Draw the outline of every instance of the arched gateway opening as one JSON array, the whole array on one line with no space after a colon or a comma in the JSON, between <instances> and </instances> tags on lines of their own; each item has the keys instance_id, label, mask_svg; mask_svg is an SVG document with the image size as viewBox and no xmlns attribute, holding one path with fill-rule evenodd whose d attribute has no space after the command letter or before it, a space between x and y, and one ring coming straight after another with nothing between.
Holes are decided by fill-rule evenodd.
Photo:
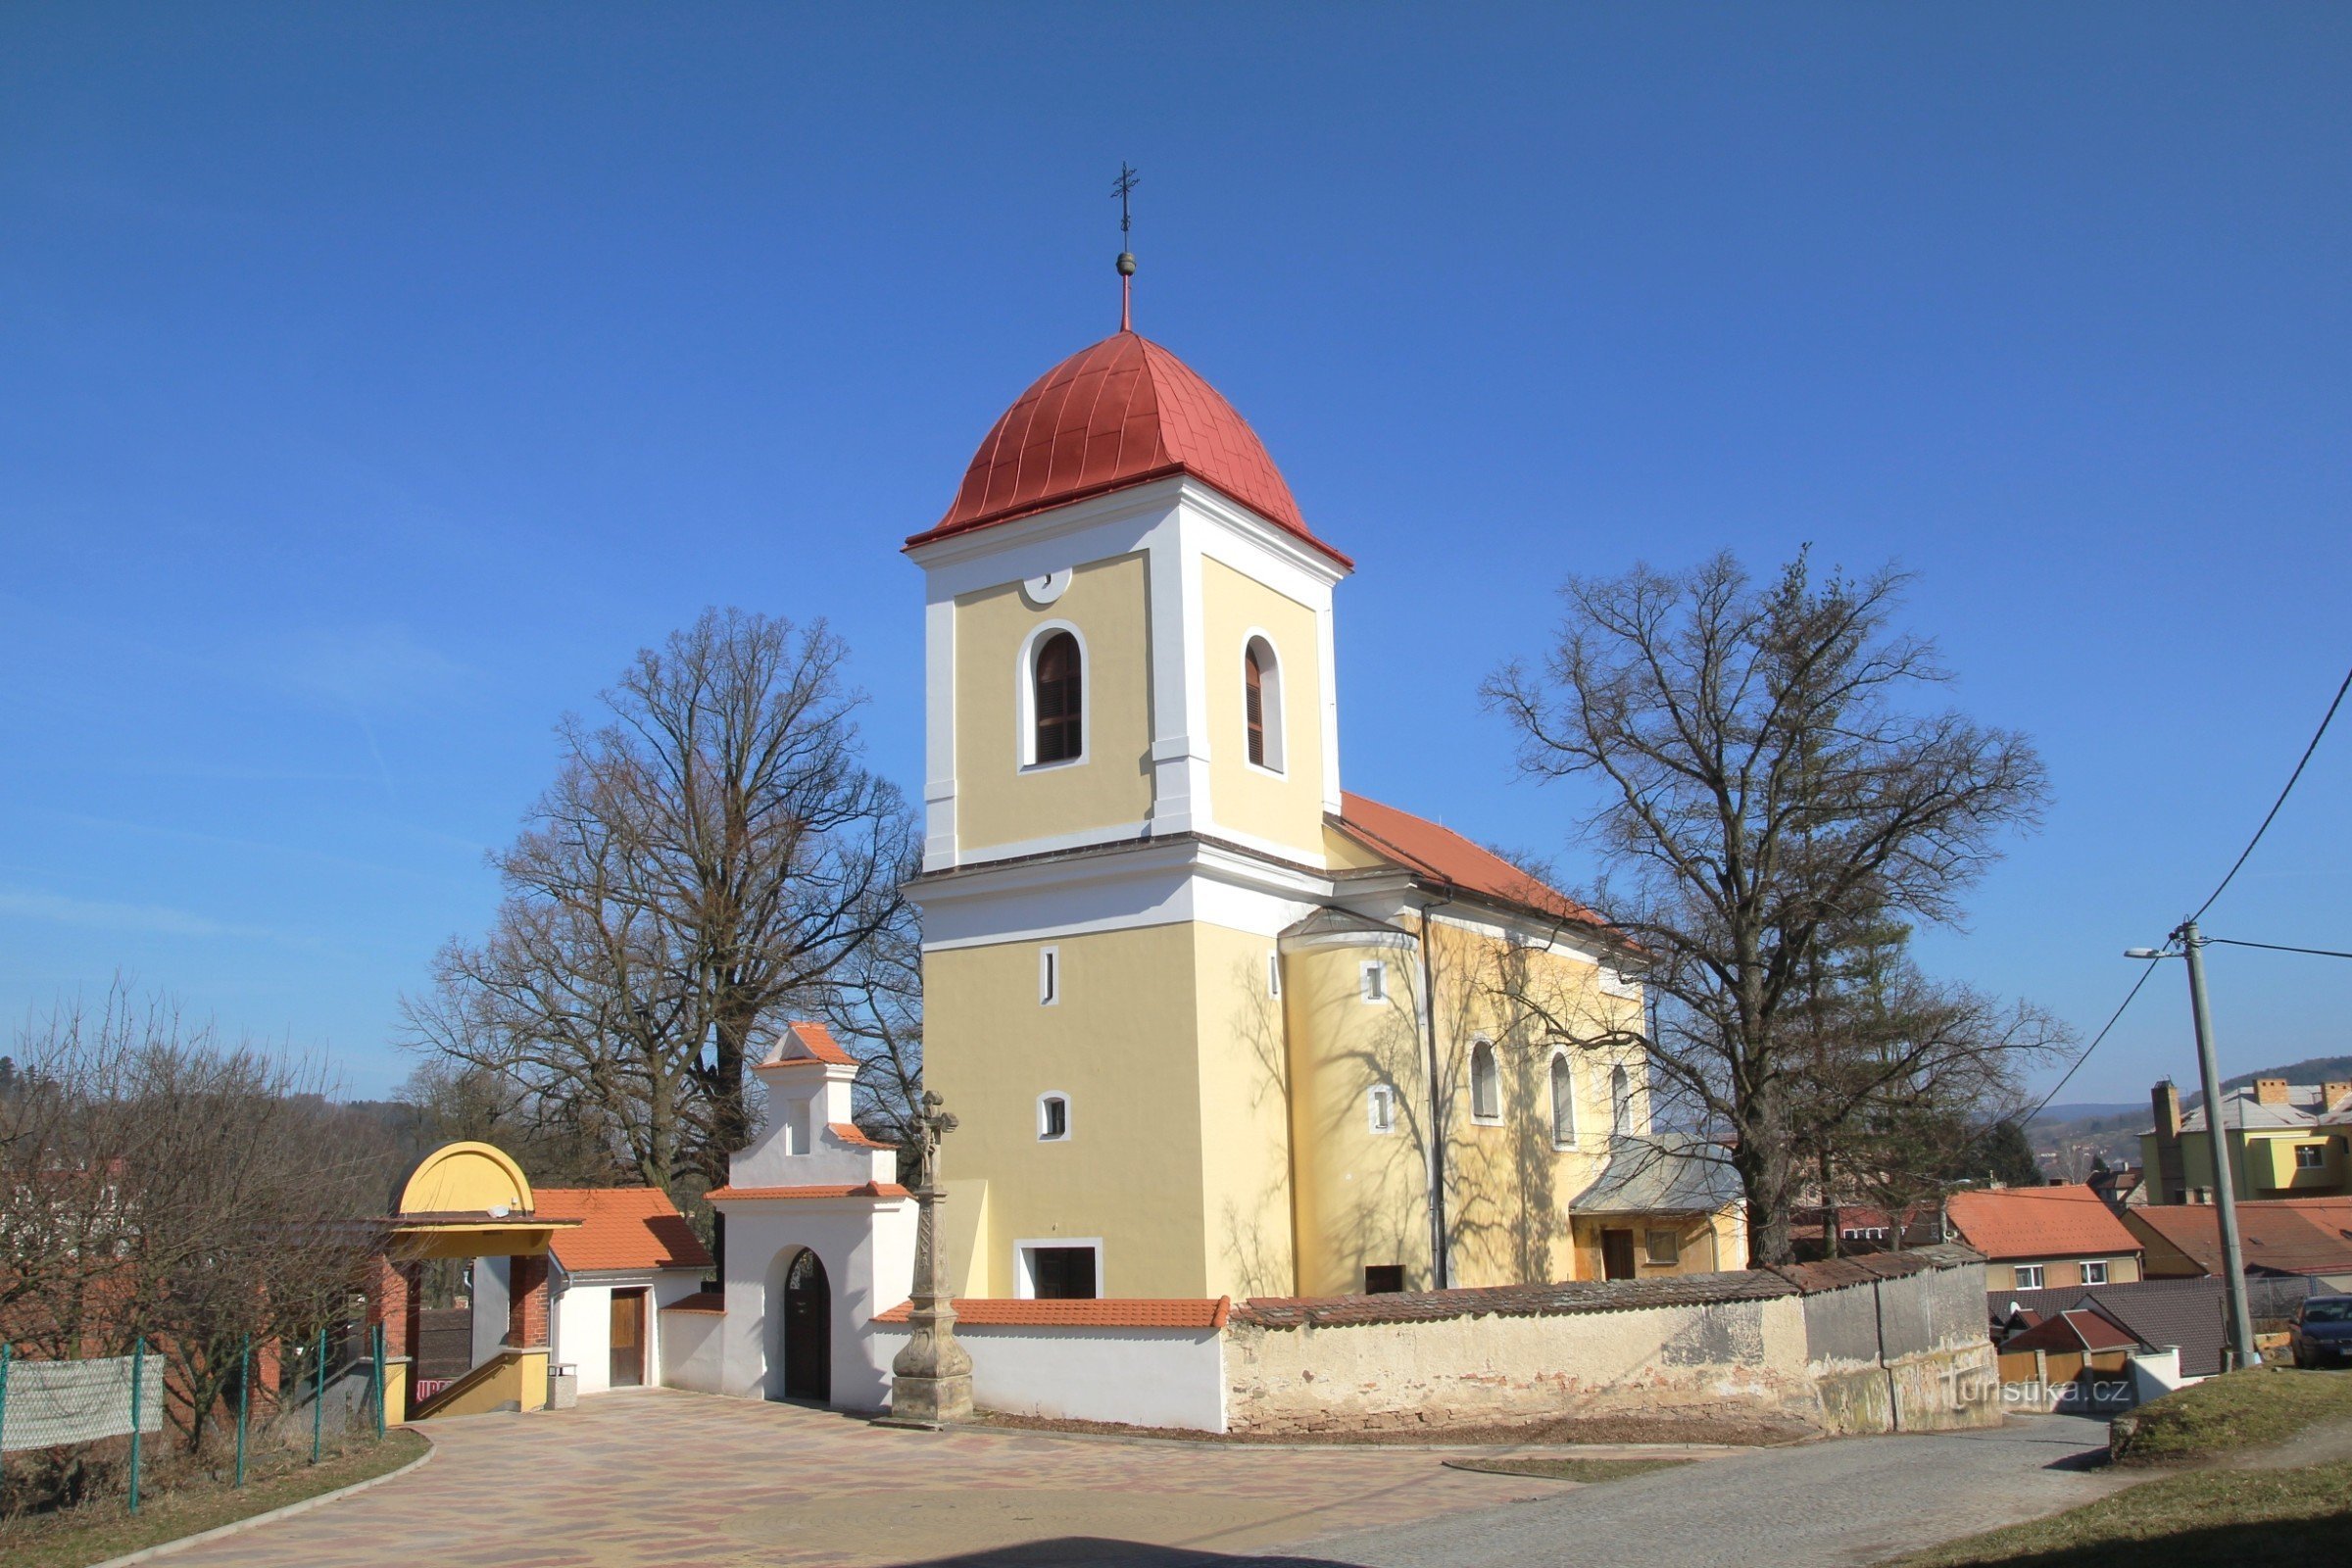
<instances>
[{"instance_id":1,"label":"arched gateway opening","mask_svg":"<svg viewBox=\"0 0 2352 1568\"><path fill-rule=\"evenodd\" d=\"M812 1250L799 1250L785 1267L777 1315L781 1344L777 1347L782 1375L774 1386L776 1397L824 1403L831 1399L831 1286L824 1266Z\"/></svg>"}]
</instances>

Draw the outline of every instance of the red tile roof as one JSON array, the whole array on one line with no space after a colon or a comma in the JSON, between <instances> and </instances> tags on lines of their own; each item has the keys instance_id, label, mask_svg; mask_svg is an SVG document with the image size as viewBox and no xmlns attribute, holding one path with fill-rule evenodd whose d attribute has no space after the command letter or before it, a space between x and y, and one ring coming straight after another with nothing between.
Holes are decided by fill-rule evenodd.
<instances>
[{"instance_id":1,"label":"red tile roof","mask_svg":"<svg viewBox=\"0 0 2352 1568\"><path fill-rule=\"evenodd\" d=\"M839 1046L823 1023L814 1021L797 1021L789 1024L762 1065L822 1064L840 1066L856 1066L856 1060Z\"/></svg>"},{"instance_id":2,"label":"red tile roof","mask_svg":"<svg viewBox=\"0 0 2352 1568\"><path fill-rule=\"evenodd\" d=\"M897 1146L880 1142L871 1138L861 1129L851 1123L828 1123L829 1131L839 1140L852 1146L875 1150L895 1150Z\"/></svg>"},{"instance_id":3,"label":"red tile roof","mask_svg":"<svg viewBox=\"0 0 2352 1568\"><path fill-rule=\"evenodd\" d=\"M739 1188L728 1186L710 1190L706 1196L710 1201L740 1200L816 1200L857 1197L863 1198L897 1199L911 1196L907 1189L896 1183L869 1182L856 1185L812 1185L756 1188Z\"/></svg>"},{"instance_id":4,"label":"red tile roof","mask_svg":"<svg viewBox=\"0 0 2352 1568\"><path fill-rule=\"evenodd\" d=\"M1223 1329L1231 1312L1230 1298L1100 1298L1074 1299L956 1298L953 1305L959 1325L1104 1328ZM912 1302L906 1302L875 1316L875 1323L896 1324L908 1322Z\"/></svg>"},{"instance_id":5,"label":"red tile roof","mask_svg":"<svg viewBox=\"0 0 2352 1568\"><path fill-rule=\"evenodd\" d=\"M579 1221L576 1227L554 1232L550 1244L557 1260L568 1272L683 1268L708 1269L713 1260L664 1193L653 1188L574 1189L536 1188L534 1192L539 1216Z\"/></svg>"},{"instance_id":6,"label":"red tile roof","mask_svg":"<svg viewBox=\"0 0 2352 1568\"><path fill-rule=\"evenodd\" d=\"M662 1311L668 1311L723 1315L725 1309L723 1292L700 1292L680 1298L659 1309Z\"/></svg>"},{"instance_id":7,"label":"red tile roof","mask_svg":"<svg viewBox=\"0 0 2352 1568\"><path fill-rule=\"evenodd\" d=\"M977 450L951 508L936 526L906 541L909 548L1182 471L1215 488L1344 565L1352 563L1308 530L1285 480L1253 430L1223 397L1166 348L1123 330L1073 355L1033 383L1001 416Z\"/></svg>"},{"instance_id":8,"label":"red tile roof","mask_svg":"<svg viewBox=\"0 0 2352 1568\"><path fill-rule=\"evenodd\" d=\"M1606 920L1490 851L1454 832L1409 812L1344 791L1342 811L1332 822L1349 838L1421 877L1555 917L1574 920L1607 930Z\"/></svg>"},{"instance_id":9,"label":"red tile roof","mask_svg":"<svg viewBox=\"0 0 2352 1568\"><path fill-rule=\"evenodd\" d=\"M2039 1350L2062 1352L2127 1350L2139 1348L2139 1339L2094 1310L2078 1308L2064 1311L1999 1344L2002 1352Z\"/></svg>"},{"instance_id":10,"label":"red tile roof","mask_svg":"<svg viewBox=\"0 0 2352 1568\"><path fill-rule=\"evenodd\" d=\"M2328 1274L2352 1272L2352 1198L2246 1200L2236 1206L2245 1265L2284 1274ZM2219 1276L2222 1270L2217 1209L2212 1205L2150 1205L2126 1210L2127 1215L2189 1257L2208 1274Z\"/></svg>"},{"instance_id":11,"label":"red tile roof","mask_svg":"<svg viewBox=\"0 0 2352 1568\"><path fill-rule=\"evenodd\" d=\"M1947 1214L1952 1226L1971 1247L1990 1258L2091 1257L2137 1253L2141 1245L2089 1187L2072 1186L1955 1192L1948 1200Z\"/></svg>"}]
</instances>

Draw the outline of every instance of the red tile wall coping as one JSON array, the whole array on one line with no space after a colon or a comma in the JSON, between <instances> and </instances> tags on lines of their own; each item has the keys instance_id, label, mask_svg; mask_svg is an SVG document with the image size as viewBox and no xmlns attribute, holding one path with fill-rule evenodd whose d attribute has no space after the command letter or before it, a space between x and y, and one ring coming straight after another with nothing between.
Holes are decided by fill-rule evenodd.
<instances>
[{"instance_id":1,"label":"red tile wall coping","mask_svg":"<svg viewBox=\"0 0 2352 1568\"><path fill-rule=\"evenodd\" d=\"M1230 1298L1099 1298L1073 1299L959 1298L953 1301L958 1324L980 1327L1152 1328L1201 1330L1223 1329L1233 1309ZM878 1324L903 1324L908 1321L912 1302L905 1302L874 1317Z\"/></svg>"}]
</instances>

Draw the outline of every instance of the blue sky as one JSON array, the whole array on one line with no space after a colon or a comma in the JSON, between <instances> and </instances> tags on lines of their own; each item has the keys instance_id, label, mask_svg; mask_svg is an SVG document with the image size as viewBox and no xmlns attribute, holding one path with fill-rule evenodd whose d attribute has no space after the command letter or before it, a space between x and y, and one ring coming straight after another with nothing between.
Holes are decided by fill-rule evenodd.
<instances>
[{"instance_id":1,"label":"blue sky","mask_svg":"<svg viewBox=\"0 0 2352 1568\"><path fill-rule=\"evenodd\" d=\"M714 602L831 621L854 646L875 764L911 787L918 775L918 579L895 546L937 517L990 420L1039 371L1115 325L1113 172L1138 164L1139 323L1219 386L1259 428L1316 528L1360 563L1340 601L1344 761L1349 785L1500 843L1559 854L1577 798L1511 782L1508 738L1473 698L1488 669L1543 643L1564 574L1688 564L1727 545L1761 567L1810 540L1823 561L1916 570L1908 623L1941 640L1970 711L2034 736L2053 771L2055 808L1982 888L1969 928L1922 941L1930 965L2097 1026L2133 976L2118 950L2163 937L2237 854L2351 662L2352 13L2316 6L1339 8L167 7L17 4L0 15L0 1015L16 1020L123 973L240 1033L329 1055L352 1092L383 1092L411 1065L386 1041L439 943L481 928L496 899L484 862L551 773L557 715L590 703L630 654ZM2210 931L2352 948L2352 728L2331 737ZM2226 1069L2351 1050L2352 964L2227 951L2211 966ZM2180 980L2164 975L2065 1096L2137 1101L2157 1072L2191 1072Z\"/></svg>"}]
</instances>

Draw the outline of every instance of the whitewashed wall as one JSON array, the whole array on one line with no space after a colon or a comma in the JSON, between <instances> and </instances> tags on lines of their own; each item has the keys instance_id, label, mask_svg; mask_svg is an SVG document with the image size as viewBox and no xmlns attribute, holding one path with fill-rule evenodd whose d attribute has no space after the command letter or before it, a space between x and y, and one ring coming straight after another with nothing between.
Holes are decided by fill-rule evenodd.
<instances>
[{"instance_id":1,"label":"whitewashed wall","mask_svg":"<svg viewBox=\"0 0 2352 1568\"><path fill-rule=\"evenodd\" d=\"M908 1299L913 1263L915 1205L911 1199L858 1198L725 1201L727 1232L722 1393L744 1397L782 1397L781 1285L792 1256L805 1248L817 1253L831 1290L831 1404L845 1409L879 1410L888 1404L890 1351L878 1352L868 1328L873 1315Z\"/></svg>"},{"instance_id":2,"label":"whitewashed wall","mask_svg":"<svg viewBox=\"0 0 2352 1568\"><path fill-rule=\"evenodd\" d=\"M552 1359L575 1368L578 1394L587 1395L610 1392L612 1293L616 1289L648 1289L652 1295L647 1314L646 1386L663 1386L666 1362L662 1337L678 1314L663 1315L660 1308L695 1293L700 1287L700 1270L676 1270L567 1275L558 1267L551 1282L556 1289L551 1304Z\"/></svg>"},{"instance_id":3,"label":"whitewashed wall","mask_svg":"<svg viewBox=\"0 0 2352 1568\"><path fill-rule=\"evenodd\" d=\"M957 1325L956 1337L974 1360L974 1402L984 1409L1010 1414L1214 1432L1226 1431L1222 1335L1216 1330ZM877 1325L873 1331L877 1359L884 1368L907 1341L905 1325Z\"/></svg>"}]
</instances>

